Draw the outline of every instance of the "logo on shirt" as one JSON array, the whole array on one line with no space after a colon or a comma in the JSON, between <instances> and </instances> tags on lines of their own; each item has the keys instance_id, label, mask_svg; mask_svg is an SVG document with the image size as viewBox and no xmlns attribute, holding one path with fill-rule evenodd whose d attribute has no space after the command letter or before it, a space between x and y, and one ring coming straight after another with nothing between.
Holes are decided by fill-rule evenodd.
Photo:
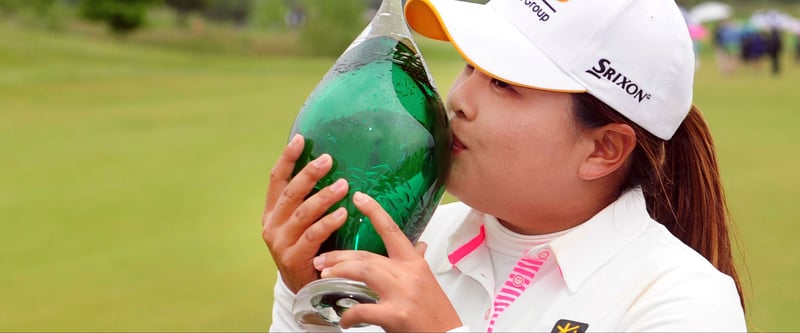
<instances>
[{"instance_id":1,"label":"logo on shirt","mask_svg":"<svg viewBox=\"0 0 800 333\"><path fill-rule=\"evenodd\" d=\"M570 320L562 319L557 321L550 333L585 333L589 325L588 324Z\"/></svg>"}]
</instances>

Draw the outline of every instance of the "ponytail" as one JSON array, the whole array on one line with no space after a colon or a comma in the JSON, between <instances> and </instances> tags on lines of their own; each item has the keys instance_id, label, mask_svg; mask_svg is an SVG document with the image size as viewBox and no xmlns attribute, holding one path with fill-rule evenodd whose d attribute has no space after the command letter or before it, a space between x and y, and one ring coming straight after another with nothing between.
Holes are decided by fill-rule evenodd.
<instances>
[{"instance_id":1,"label":"ponytail","mask_svg":"<svg viewBox=\"0 0 800 333\"><path fill-rule=\"evenodd\" d=\"M612 109L604 103L587 93L575 94L573 100L575 115L579 124L586 128L598 127L611 123L624 123L630 125L636 133L637 145L633 152L622 189L641 187L646 199L648 212L653 219L663 224L671 233L705 257L719 270L734 279L743 308L745 304L740 281L733 259L730 230L730 216L721 182L713 143L708 126L699 110L693 105L688 115L671 139L666 141L651 134Z\"/></svg>"}]
</instances>

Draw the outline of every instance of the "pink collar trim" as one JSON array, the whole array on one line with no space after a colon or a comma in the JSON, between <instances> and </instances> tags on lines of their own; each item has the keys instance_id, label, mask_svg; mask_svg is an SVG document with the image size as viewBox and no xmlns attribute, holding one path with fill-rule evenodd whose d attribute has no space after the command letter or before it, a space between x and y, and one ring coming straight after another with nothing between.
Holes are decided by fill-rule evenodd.
<instances>
[{"instance_id":1,"label":"pink collar trim","mask_svg":"<svg viewBox=\"0 0 800 333\"><path fill-rule=\"evenodd\" d=\"M485 239L485 229L484 224L480 226L479 234L469 241L448 255L448 259L451 264L454 265L460 261L466 256L475 250Z\"/></svg>"}]
</instances>

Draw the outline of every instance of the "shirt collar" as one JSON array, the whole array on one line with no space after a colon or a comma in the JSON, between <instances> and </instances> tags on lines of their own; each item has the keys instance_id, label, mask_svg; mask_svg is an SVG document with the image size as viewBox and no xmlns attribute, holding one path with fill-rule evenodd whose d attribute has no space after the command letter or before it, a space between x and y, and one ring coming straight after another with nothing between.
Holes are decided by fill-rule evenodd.
<instances>
[{"instance_id":1,"label":"shirt collar","mask_svg":"<svg viewBox=\"0 0 800 333\"><path fill-rule=\"evenodd\" d=\"M455 263L461 262L464 257L469 255L479 248L485 246L483 242L485 238L484 220L485 214L470 208L469 212L454 232L449 236L446 247L443 247L444 253L435 257L441 259L435 266L437 273L443 273L448 271L455 267Z\"/></svg>"},{"instance_id":2,"label":"shirt collar","mask_svg":"<svg viewBox=\"0 0 800 333\"><path fill-rule=\"evenodd\" d=\"M571 232L551 242L550 246L556 258L567 286L573 294L591 274L611 259L629 242L644 231L650 218L646 208L645 198L640 188L634 188L623 193L617 200Z\"/></svg>"},{"instance_id":3,"label":"shirt collar","mask_svg":"<svg viewBox=\"0 0 800 333\"><path fill-rule=\"evenodd\" d=\"M568 233L552 241L549 245L556 259L568 289L574 293L590 275L618 253L620 249L642 232L646 227L650 218L646 208L645 198L640 188L635 188L625 192L613 203L602 210L590 219L575 228ZM483 246L484 230L483 224L488 216L473 209L466 216L461 224L449 237L445 255L437 257L444 259L434 265L438 273L447 272L456 266L452 259L461 259Z\"/></svg>"}]
</instances>

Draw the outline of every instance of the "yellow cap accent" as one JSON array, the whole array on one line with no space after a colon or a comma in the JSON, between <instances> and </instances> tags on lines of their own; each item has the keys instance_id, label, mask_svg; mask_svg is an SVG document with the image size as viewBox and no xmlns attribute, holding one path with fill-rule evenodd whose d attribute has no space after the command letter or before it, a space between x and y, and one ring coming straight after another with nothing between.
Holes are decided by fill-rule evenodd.
<instances>
[{"instance_id":1,"label":"yellow cap accent","mask_svg":"<svg viewBox=\"0 0 800 333\"><path fill-rule=\"evenodd\" d=\"M417 32L429 38L444 41L450 41L445 30L443 29L440 16L432 7L427 0L410 0L406 2L405 10L406 18L408 22L413 28Z\"/></svg>"}]
</instances>

